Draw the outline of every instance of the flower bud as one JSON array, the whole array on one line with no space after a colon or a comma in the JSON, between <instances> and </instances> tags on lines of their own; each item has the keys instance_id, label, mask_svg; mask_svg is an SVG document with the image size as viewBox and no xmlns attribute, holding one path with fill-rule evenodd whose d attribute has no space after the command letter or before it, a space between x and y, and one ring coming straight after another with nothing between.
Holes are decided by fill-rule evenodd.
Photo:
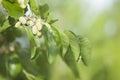
<instances>
[{"instance_id":1,"label":"flower bud","mask_svg":"<svg viewBox=\"0 0 120 80\"><path fill-rule=\"evenodd\" d=\"M27 6L24 4L24 0L18 0L18 4L19 3L21 8L25 8Z\"/></svg>"},{"instance_id":2,"label":"flower bud","mask_svg":"<svg viewBox=\"0 0 120 80\"><path fill-rule=\"evenodd\" d=\"M43 34L39 31L37 33L38 38L39 37Z\"/></svg>"},{"instance_id":3,"label":"flower bud","mask_svg":"<svg viewBox=\"0 0 120 80\"><path fill-rule=\"evenodd\" d=\"M14 45L10 45L9 48L9 50L13 52L14 50L15 52L15 46Z\"/></svg>"},{"instance_id":4,"label":"flower bud","mask_svg":"<svg viewBox=\"0 0 120 80\"><path fill-rule=\"evenodd\" d=\"M21 23L18 21L15 25L16 28L20 27Z\"/></svg>"},{"instance_id":5,"label":"flower bud","mask_svg":"<svg viewBox=\"0 0 120 80\"><path fill-rule=\"evenodd\" d=\"M32 29L33 34L37 34L38 31L36 26L33 26Z\"/></svg>"},{"instance_id":6,"label":"flower bud","mask_svg":"<svg viewBox=\"0 0 120 80\"><path fill-rule=\"evenodd\" d=\"M37 21L36 26L39 31L42 29L42 24L39 22L38 23Z\"/></svg>"},{"instance_id":7,"label":"flower bud","mask_svg":"<svg viewBox=\"0 0 120 80\"><path fill-rule=\"evenodd\" d=\"M28 21L25 23L29 26L33 26L34 24L34 22L30 20L31 21Z\"/></svg>"},{"instance_id":8,"label":"flower bud","mask_svg":"<svg viewBox=\"0 0 120 80\"><path fill-rule=\"evenodd\" d=\"M23 25L26 24L26 20L25 17L20 17L19 20Z\"/></svg>"},{"instance_id":9,"label":"flower bud","mask_svg":"<svg viewBox=\"0 0 120 80\"><path fill-rule=\"evenodd\" d=\"M36 23L37 22L39 22L40 24L41 20L42 19L37 19Z\"/></svg>"},{"instance_id":10,"label":"flower bud","mask_svg":"<svg viewBox=\"0 0 120 80\"><path fill-rule=\"evenodd\" d=\"M26 8L26 5L25 4L21 4L20 7L22 8Z\"/></svg>"},{"instance_id":11,"label":"flower bud","mask_svg":"<svg viewBox=\"0 0 120 80\"><path fill-rule=\"evenodd\" d=\"M36 22L36 18L34 18L30 19L34 22Z\"/></svg>"}]
</instances>

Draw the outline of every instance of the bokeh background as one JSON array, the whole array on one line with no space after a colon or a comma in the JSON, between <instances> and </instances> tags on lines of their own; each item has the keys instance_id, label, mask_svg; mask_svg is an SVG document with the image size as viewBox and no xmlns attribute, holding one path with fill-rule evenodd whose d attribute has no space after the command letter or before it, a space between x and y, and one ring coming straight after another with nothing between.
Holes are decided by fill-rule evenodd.
<instances>
[{"instance_id":1,"label":"bokeh background","mask_svg":"<svg viewBox=\"0 0 120 80\"><path fill-rule=\"evenodd\" d=\"M50 15L55 19L59 19L59 21L54 24L62 30L67 29L71 30L78 34L88 37L91 43L92 47L92 51L90 64L88 67L84 66L82 62L80 62L78 67L79 67L80 72L81 80L120 80L120 0L40 0L40 3L43 4L47 3L49 5L50 9ZM53 69L52 80L75 80L75 79L71 71L70 70L62 60L58 57L58 58L54 65Z\"/></svg>"}]
</instances>

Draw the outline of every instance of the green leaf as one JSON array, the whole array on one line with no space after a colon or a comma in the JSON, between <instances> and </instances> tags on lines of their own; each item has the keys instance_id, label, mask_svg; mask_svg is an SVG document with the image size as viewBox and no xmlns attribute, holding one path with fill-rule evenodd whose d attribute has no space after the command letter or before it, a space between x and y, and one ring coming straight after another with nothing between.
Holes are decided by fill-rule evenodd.
<instances>
[{"instance_id":1,"label":"green leaf","mask_svg":"<svg viewBox=\"0 0 120 80\"><path fill-rule=\"evenodd\" d=\"M39 11L38 7L39 8L37 1L38 0L29 0L30 5L32 12L34 12L37 16L39 12L38 9Z\"/></svg>"},{"instance_id":2,"label":"green leaf","mask_svg":"<svg viewBox=\"0 0 120 80\"><path fill-rule=\"evenodd\" d=\"M66 53L69 46L69 37L68 39L67 35L63 34L65 33L60 32L61 41L62 47L62 57L64 57L65 53Z\"/></svg>"},{"instance_id":3,"label":"green leaf","mask_svg":"<svg viewBox=\"0 0 120 80\"><path fill-rule=\"evenodd\" d=\"M45 18L44 19L48 16L49 13L48 12L49 8L47 4L43 4L45 5L40 5L39 8L39 10L41 18Z\"/></svg>"},{"instance_id":4,"label":"green leaf","mask_svg":"<svg viewBox=\"0 0 120 80\"><path fill-rule=\"evenodd\" d=\"M8 20L4 22L2 26L0 26L0 32L2 32L8 28L9 27L10 27L9 21Z\"/></svg>"},{"instance_id":5,"label":"green leaf","mask_svg":"<svg viewBox=\"0 0 120 80\"><path fill-rule=\"evenodd\" d=\"M35 57L36 53L36 47L37 49L36 43L34 38L35 38L31 30L31 29L26 27L25 30L26 30L30 43L29 41L30 45L31 55L31 59L33 59Z\"/></svg>"},{"instance_id":6,"label":"green leaf","mask_svg":"<svg viewBox=\"0 0 120 80\"><path fill-rule=\"evenodd\" d=\"M80 77L79 74L79 70L78 72L76 61L73 53L70 46L69 46L67 51L64 57L64 60L68 66L72 71L77 79L78 78Z\"/></svg>"},{"instance_id":7,"label":"green leaf","mask_svg":"<svg viewBox=\"0 0 120 80\"><path fill-rule=\"evenodd\" d=\"M6 66L10 76L13 78L17 77L17 75L21 72L22 68L22 66L18 56L17 53L13 52L14 53L9 53L11 54L7 55L6 59L7 58L6 62Z\"/></svg>"},{"instance_id":8,"label":"green leaf","mask_svg":"<svg viewBox=\"0 0 120 80\"><path fill-rule=\"evenodd\" d=\"M87 38L80 36L78 36L80 48L80 54L82 58L82 62L83 61L85 65L88 65L90 60L90 56L91 48L89 40Z\"/></svg>"},{"instance_id":9,"label":"green leaf","mask_svg":"<svg viewBox=\"0 0 120 80\"><path fill-rule=\"evenodd\" d=\"M53 19L55 20L51 20L47 23L52 24L58 21L58 19Z\"/></svg>"},{"instance_id":10,"label":"green leaf","mask_svg":"<svg viewBox=\"0 0 120 80\"><path fill-rule=\"evenodd\" d=\"M15 18L9 16L8 18L9 22L10 25L14 27L13 25L15 25L17 21Z\"/></svg>"},{"instance_id":11,"label":"green leaf","mask_svg":"<svg viewBox=\"0 0 120 80\"><path fill-rule=\"evenodd\" d=\"M64 31L64 32L67 36L69 39L70 46L73 53L74 53L75 59L77 61L79 57L80 52L80 48L78 40L76 36L73 32L69 31L65 30L67 31Z\"/></svg>"},{"instance_id":12,"label":"green leaf","mask_svg":"<svg viewBox=\"0 0 120 80\"><path fill-rule=\"evenodd\" d=\"M36 60L37 66L39 66L40 77L41 75L44 79L45 80L49 80L50 78L50 72L51 74L50 69L51 63L50 65L48 61L47 50L41 50L41 54L39 56ZM43 47L43 46L42 45L42 47Z\"/></svg>"},{"instance_id":13,"label":"green leaf","mask_svg":"<svg viewBox=\"0 0 120 80\"><path fill-rule=\"evenodd\" d=\"M23 10L17 2L12 3L7 0L3 0L2 2L3 6L7 11L9 15L10 16L14 18L17 18L18 20L19 17L24 15L24 8Z\"/></svg>"},{"instance_id":14,"label":"green leaf","mask_svg":"<svg viewBox=\"0 0 120 80\"><path fill-rule=\"evenodd\" d=\"M53 33L52 31L52 33L53 37L57 44L58 52L60 50L61 46L61 41L60 34L57 28L52 26Z\"/></svg>"},{"instance_id":15,"label":"green leaf","mask_svg":"<svg viewBox=\"0 0 120 80\"><path fill-rule=\"evenodd\" d=\"M34 58L36 54L36 51L37 47L36 46L32 46L34 47L31 49L31 59L35 59Z\"/></svg>"},{"instance_id":16,"label":"green leaf","mask_svg":"<svg viewBox=\"0 0 120 80\"><path fill-rule=\"evenodd\" d=\"M48 15L46 18L46 22L50 24L51 25L59 20L57 19L52 19L52 16L49 12ZM47 11L46 10L46 12L47 12Z\"/></svg>"},{"instance_id":17,"label":"green leaf","mask_svg":"<svg viewBox=\"0 0 120 80\"><path fill-rule=\"evenodd\" d=\"M28 80L36 80L36 78L33 74L29 73L25 70L23 68L23 73L24 73Z\"/></svg>"},{"instance_id":18,"label":"green leaf","mask_svg":"<svg viewBox=\"0 0 120 80\"><path fill-rule=\"evenodd\" d=\"M45 25L43 28L43 34L47 48L48 52L48 60L50 64L53 63L53 62L55 59L60 49L59 48L59 44L58 46L59 40L58 42L59 38L57 33L55 33L57 32L51 29L48 29Z\"/></svg>"},{"instance_id":19,"label":"green leaf","mask_svg":"<svg viewBox=\"0 0 120 80\"><path fill-rule=\"evenodd\" d=\"M23 35L23 31L20 29L16 29L15 27L9 26L11 27L6 28L4 32L3 30L3 34L6 38L6 41L9 42L10 42L14 41L17 37L21 37Z\"/></svg>"}]
</instances>

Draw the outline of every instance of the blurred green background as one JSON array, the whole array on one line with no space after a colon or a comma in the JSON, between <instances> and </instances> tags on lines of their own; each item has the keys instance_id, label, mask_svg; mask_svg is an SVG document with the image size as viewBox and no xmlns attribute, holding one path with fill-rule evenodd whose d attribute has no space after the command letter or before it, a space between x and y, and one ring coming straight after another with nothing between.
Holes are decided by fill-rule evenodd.
<instances>
[{"instance_id":1,"label":"blurred green background","mask_svg":"<svg viewBox=\"0 0 120 80\"><path fill-rule=\"evenodd\" d=\"M59 29L63 30L67 29L71 30L76 33L80 35L82 35L86 37L90 40L92 49L91 52L91 58L90 65L88 66L84 66L82 62L83 61L79 62L78 66L80 73L80 80L120 80L120 48L119 50L120 46L120 0L40 0L40 4L45 4L46 2L49 6L50 10L49 10L51 17L53 17L55 19L59 19L59 21L54 24L55 26L59 27ZM72 72L60 57L58 56L53 66L46 66L52 68L51 78L50 80L76 80ZM3 80L3 76L0 75L0 80Z\"/></svg>"},{"instance_id":2,"label":"blurred green background","mask_svg":"<svg viewBox=\"0 0 120 80\"><path fill-rule=\"evenodd\" d=\"M120 0L40 0L41 4L45 4L46 3L49 5L50 9L50 16L51 14L54 19L58 19L60 20L53 25L59 26L58 27L62 30L67 29L72 30L76 33L88 37L91 43L92 48L91 61L90 65L88 67L84 66L82 62L80 62L78 67L79 67L81 78L81 80L120 80L120 36ZM75 80L73 75L69 68L67 67L65 63L63 63L61 59L58 56L58 59L54 65L53 70L53 75L52 79L55 80Z\"/></svg>"}]
</instances>

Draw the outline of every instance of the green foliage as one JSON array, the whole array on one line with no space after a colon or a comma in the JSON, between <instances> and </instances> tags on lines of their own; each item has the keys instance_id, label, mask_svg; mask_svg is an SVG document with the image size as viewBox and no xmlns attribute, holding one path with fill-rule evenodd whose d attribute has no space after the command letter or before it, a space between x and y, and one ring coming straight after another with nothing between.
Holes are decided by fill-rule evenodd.
<instances>
[{"instance_id":1,"label":"green foliage","mask_svg":"<svg viewBox=\"0 0 120 80\"><path fill-rule=\"evenodd\" d=\"M17 54L18 53L11 53L7 55L6 58L6 66L8 73L9 71L9 76L13 78L15 78L17 75L18 77L18 75L21 71L22 70L22 66L19 58Z\"/></svg>"},{"instance_id":2,"label":"green foliage","mask_svg":"<svg viewBox=\"0 0 120 80\"><path fill-rule=\"evenodd\" d=\"M30 42L29 41L30 45L31 55L31 59L34 58L34 57L36 53L36 45L35 41L34 36L32 33L32 32L29 28L25 28L26 31Z\"/></svg>"},{"instance_id":3,"label":"green foliage","mask_svg":"<svg viewBox=\"0 0 120 80\"><path fill-rule=\"evenodd\" d=\"M2 26L0 26L0 32L1 32L7 29L10 25L8 20L4 22L4 24ZM1 21L2 22L2 21ZM2 24L2 23L1 24ZM4 26L4 27L3 27Z\"/></svg>"},{"instance_id":4,"label":"green foliage","mask_svg":"<svg viewBox=\"0 0 120 80\"><path fill-rule=\"evenodd\" d=\"M61 57L71 70L77 79L78 78L80 77L78 68L77 67L77 62L81 60L80 57L82 57L83 63L88 64L90 52L88 41L83 37L77 36L74 32L66 30L63 32L61 31L57 28L51 24L58 20L56 20L48 19L48 12L49 8L47 4L46 4L42 6L37 3L37 0L25 0L24 5L23 3L21 4L17 1L13 1L3 0L1 5L0 8L0 19L0 57L5 56L0 60L0 67L4 70L6 71L3 75L9 79L14 80L50 80L51 67L54 63L56 60L57 56L61 56ZM23 43L25 39L27 40L28 44L28 45L24 47L21 45L27 45ZM20 38L23 38L22 43L16 40ZM2 72L0 69L0 75L2 75L3 70ZM24 15L25 13L29 13L28 15ZM26 8L23 8L25 4ZM27 6L30 5L30 8ZM2 60L4 61L2 63L1 60ZM6 15L8 16L6 19ZM30 12L28 11L31 10Z\"/></svg>"},{"instance_id":5,"label":"green foliage","mask_svg":"<svg viewBox=\"0 0 120 80\"><path fill-rule=\"evenodd\" d=\"M80 49L77 37L76 36L73 32L69 31L65 31L64 33L68 36L69 40L69 44L73 53L74 53L75 60L79 60L78 59L80 53Z\"/></svg>"},{"instance_id":6,"label":"green foliage","mask_svg":"<svg viewBox=\"0 0 120 80\"><path fill-rule=\"evenodd\" d=\"M9 16L16 18L18 18L24 14L24 8L23 10L17 2L12 3L7 0L3 0L2 3L3 7L7 10Z\"/></svg>"},{"instance_id":7,"label":"green foliage","mask_svg":"<svg viewBox=\"0 0 120 80\"><path fill-rule=\"evenodd\" d=\"M48 14L48 12L49 8L47 4L43 4L45 5L40 5L39 8L39 10L41 18L47 18Z\"/></svg>"},{"instance_id":8,"label":"green foliage","mask_svg":"<svg viewBox=\"0 0 120 80\"><path fill-rule=\"evenodd\" d=\"M29 0L31 9L37 16L38 14L38 7L37 0Z\"/></svg>"},{"instance_id":9,"label":"green foliage","mask_svg":"<svg viewBox=\"0 0 120 80\"><path fill-rule=\"evenodd\" d=\"M77 79L78 77L79 79L79 72L77 68L77 64L75 59L74 54L72 51L71 47L69 46L67 51L64 57L64 59L66 63L70 68L73 72Z\"/></svg>"},{"instance_id":10,"label":"green foliage","mask_svg":"<svg viewBox=\"0 0 120 80\"><path fill-rule=\"evenodd\" d=\"M91 48L90 43L88 39L81 36L78 36L79 43L80 49L80 54L82 57L82 59L85 65L88 65L89 64L90 56L91 50L90 52Z\"/></svg>"}]
</instances>

